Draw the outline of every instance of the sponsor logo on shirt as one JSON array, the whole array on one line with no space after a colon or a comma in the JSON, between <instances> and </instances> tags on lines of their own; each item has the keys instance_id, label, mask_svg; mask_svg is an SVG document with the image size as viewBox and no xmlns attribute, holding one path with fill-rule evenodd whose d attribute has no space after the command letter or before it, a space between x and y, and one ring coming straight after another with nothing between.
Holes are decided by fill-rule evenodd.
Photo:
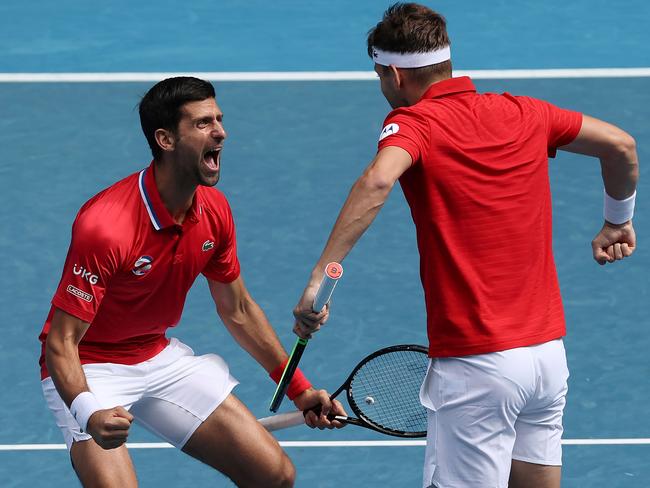
<instances>
[{"instance_id":1,"label":"sponsor logo on shirt","mask_svg":"<svg viewBox=\"0 0 650 488\"><path fill-rule=\"evenodd\" d=\"M214 248L214 242L209 240L207 240L203 243L202 247L202 251L206 252Z\"/></svg>"},{"instance_id":2,"label":"sponsor logo on shirt","mask_svg":"<svg viewBox=\"0 0 650 488\"><path fill-rule=\"evenodd\" d=\"M80 276L84 279L88 281L93 285L97 284L98 280L98 276L87 270L82 266L77 267L77 264L74 264L73 269L73 274Z\"/></svg>"},{"instance_id":3,"label":"sponsor logo on shirt","mask_svg":"<svg viewBox=\"0 0 650 488\"><path fill-rule=\"evenodd\" d=\"M382 129L379 139L379 141L380 141L389 136L395 134L399 131L399 125L395 123L390 123Z\"/></svg>"},{"instance_id":4,"label":"sponsor logo on shirt","mask_svg":"<svg viewBox=\"0 0 650 488\"><path fill-rule=\"evenodd\" d=\"M133 274L137 276L143 276L151 270L152 266L153 258L147 255L143 255L137 259L132 270Z\"/></svg>"},{"instance_id":5,"label":"sponsor logo on shirt","mask_svg":"<svg viewBox=\"0 0 650 488\"><path fill-rule=\"evenodd\" d=\"M92 295L81 290L77 288L72 285L68 285L66 289L67 292L80 299L90 303L93 299Z\"/></svg>"}]
</instances>

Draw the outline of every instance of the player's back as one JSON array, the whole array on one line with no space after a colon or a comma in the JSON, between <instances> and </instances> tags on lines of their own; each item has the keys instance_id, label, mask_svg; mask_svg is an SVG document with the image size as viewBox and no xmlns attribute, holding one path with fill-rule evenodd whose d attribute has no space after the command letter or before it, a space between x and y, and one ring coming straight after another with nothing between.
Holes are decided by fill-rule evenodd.
<instances>
[{"instance_id":1,"label":"player's back","mask_svg":"<svg viewBox=\"0 0 650 488\"><path fill-rule=\"evenodd\" d=\"M505 94L479 94L463 78L448 80L435 87L415 105L393 111L386 121L400 126L393 143L381 141L380 148L390 144L403 145L412 155L414 164L400 179L416 225L432 350L437 355L459 355L486 352L547 340L564 334L564 319L552 252L551 196L548 175L548 154L554 154L554 148L573 139L579 130L580 114L561 110L539 100Z\"/></svg>"}]
</instances>

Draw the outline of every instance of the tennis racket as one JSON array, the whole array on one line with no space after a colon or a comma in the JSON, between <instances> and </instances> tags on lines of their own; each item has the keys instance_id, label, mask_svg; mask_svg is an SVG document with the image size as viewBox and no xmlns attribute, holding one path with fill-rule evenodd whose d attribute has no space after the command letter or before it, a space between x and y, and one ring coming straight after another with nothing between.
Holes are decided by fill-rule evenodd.
<instances>
[{"instance_id":1,"label":"tennis racket","mask_svg":"<svg viewBox=\"0 0 650 488\"><path fill-rule=\"evenodd\" d=\"M428 352L425 347L418 345L396 345L379 350L364 358L353 370L347 379L329 398L334 399L345 389L349 406L356 417L335 416L331 414L330 419L367 428L387 435L410 438L426 437L427 423L427 415L426 410L419 401L419 391L429 364ZM304 415L302 411L287 413L259 419L268 432L299 425L304 423Z\"/></svg>"},{"instance_id":2,"label":"tennis racket","mask_svg":"<svg viewBox=\"0 0 650 488\"><path fill-rule=\"evenodd\" d=\"M273 413L277 411L286 393L292 378L308 342L308 340L299 337L296 341L275 392L269 408ZM316 295L311 309L315 312L320 312L330 300L331 296L336 285L343 273L343 268L339 263L331 262L326 266L324 275Z\"/></svg>"}]
</instances>

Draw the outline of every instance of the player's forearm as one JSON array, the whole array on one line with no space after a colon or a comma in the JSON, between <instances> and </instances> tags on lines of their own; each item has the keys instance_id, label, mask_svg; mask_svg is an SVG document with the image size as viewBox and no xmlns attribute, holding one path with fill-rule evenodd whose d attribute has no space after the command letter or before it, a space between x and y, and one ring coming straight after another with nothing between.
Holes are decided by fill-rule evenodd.
<instances>
[{"instance_id":1,"label":"player's forearm","mask_svg":"<svg viewBox=\"0 0 650 488\"><path fill-rule=\"evenodd\" d=\"M68 406L80 393L89 390L80 360L78 346L90 324L57 308L54 312L46 342L45 359L48 370L61 397Z\"/></svg>"},{"instance_id":2,"label":"player's forearm","mask_svg":"<svg viewBox=\"0 0 650 488\"><path fill-rule=\"evenodd\" d=\"M221 315L222 320L233 337L243 349L247 351L251 356L269 372L273 371L279 364L287 358L287 354L264 313L254 300L250 296L241 300L240 306L229 313Z\"/></svg>"},{"instance_id":3,"label":"player's forearm","mask_svg":"<svg viewBox=\"0 0 650 488\"><path fill-rule=\"evenodd\" d=\"M347 255L372 223L383 206L395 182L393 182L380 178L371 171L367 171L353 186L341 210L323 251L312 273L312 279L314 283L320 282L324 267L330 262L342 262Z\"/></svg>"},{"instance_id":4,"label":"player's forearm","mask_svg":"<svg viewBox=\"0 0 650 488\"><path fill-rule=\"evenodd\" d=\"M639 175L638 157L634 140L630 135L626 137L622 137L619 143L612 146L609 151L602 155L600 159L603 182L608 195L618 200L622 200L633 194L635 190Z\"/></svg>"},{"instance_id":5,"label":"player's forearm","mask_svg":"<svg viewBox=\"0 0 650 488\"><path fill-rule=\"evenodd\" d=\"M72 402L81 392L89 390L83 370L79 358L77 345L72 339L59 338L48 336L45 355L45 359L48 370L59 394L69 408Z\"/></svg>"}]
</instances>

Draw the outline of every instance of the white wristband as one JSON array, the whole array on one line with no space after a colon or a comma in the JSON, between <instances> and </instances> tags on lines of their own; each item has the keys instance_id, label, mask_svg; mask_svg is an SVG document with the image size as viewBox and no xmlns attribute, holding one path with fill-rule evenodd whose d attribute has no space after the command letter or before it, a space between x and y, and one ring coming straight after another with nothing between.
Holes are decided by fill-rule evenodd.
<instances>
[{"instance_id":1,"label":"white wristband","mask_svg":"<svg viewBox=\"0 0 650 488\"><path fill-rule=\"evenodd\" d=\"M608 195L606 191L604 191L604 216L605 220L613 224L622 224L632 219L634 211L636 191L630 196L622 200L617 200Z\"/></svg>"},{"instance_id":2,"label":"white wristband","mask_svg":"<svg viewBox=\"0 0 650 488\"><path fill-rule=\"evenodd\" d=\"M90 417L97 411L102 409L102 407L94 394L88 391L86 391L79 394L73 401L70 406L70 411L73 416L81 428L82 432L87 432L87 424Z\"/></svg>"}]
</instances>

